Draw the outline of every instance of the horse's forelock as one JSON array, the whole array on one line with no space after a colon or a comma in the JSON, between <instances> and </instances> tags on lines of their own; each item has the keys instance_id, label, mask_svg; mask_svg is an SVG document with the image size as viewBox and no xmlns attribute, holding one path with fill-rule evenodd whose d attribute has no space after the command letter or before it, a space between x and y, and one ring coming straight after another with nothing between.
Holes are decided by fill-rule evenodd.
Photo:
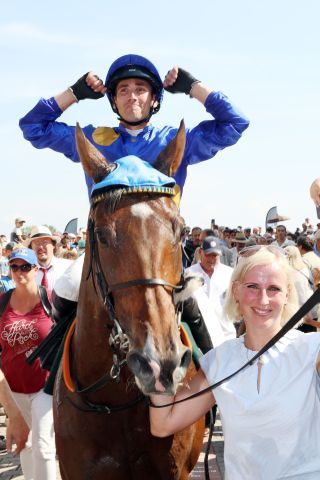
<instances>
[{"instance_id":1,"label":"horse's forelock","mask_svg":"<svg viewBox=\"0 0 320 480\"><path fill-rule=\"evenodd\" d=\"M93 198L93 208L94 210L95 206L102 202L105 209L107 213L113 213L116 209L124 194L123 189L114 189L106 192L100 193L102 194L97 193Z\"/></svg>"}]
</instances>

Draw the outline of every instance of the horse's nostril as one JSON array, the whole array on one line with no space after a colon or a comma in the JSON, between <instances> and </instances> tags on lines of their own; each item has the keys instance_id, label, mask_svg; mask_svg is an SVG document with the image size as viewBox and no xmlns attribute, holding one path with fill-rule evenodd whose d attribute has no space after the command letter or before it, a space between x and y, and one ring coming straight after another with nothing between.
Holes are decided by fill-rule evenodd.
<instances>
[{"instance_id":1,"label":"horse's nostril","mask_svg":"<svg viewBox=\"0 0 320 480\"><path fill-rule=\"evenodd\" d=\"M140 353L134 352L133 353L129 353L127 357L127 363L129 367L135 376L148 375L152 375L152 370L149 364L147 359L142 355Z\"/></svg>"},{"instance_id":2,"label":"horse's nostril","mask_svg":"<svg viewBox=\"0 0 320 480\"><path fill-rule=\"evenodd\" d=\"M181 358L180 366L183 368L187 369L191 361L191 352L188 348L184 353L182 357Z\"/></svg>"}]
</instances>

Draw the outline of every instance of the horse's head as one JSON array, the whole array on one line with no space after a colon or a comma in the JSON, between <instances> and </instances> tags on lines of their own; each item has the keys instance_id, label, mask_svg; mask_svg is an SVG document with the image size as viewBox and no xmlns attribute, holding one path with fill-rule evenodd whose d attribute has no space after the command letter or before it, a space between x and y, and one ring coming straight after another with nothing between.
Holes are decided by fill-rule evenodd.
<instances>
[{"instance_id":1,"label":"horse's head","mask_svg":"<svg viewBox=\"0 0 320 480\"><path fill-rule=\"evenodd\" d=\"M174 286L178 285L181 279L181 255L180 238L183 222L173 198L175 181L172 177L180 166L185 144L185 130L182 121L177 135L158 157L153 167L135 157L126 157L113 164L108 162L84 136L79 126L76 133L78 151L86 174L92 177L95 183L89 220L89 243L92 248L87 248L85 270L90 270L97 286L94 303L95 317L103 315L106 308L103 304L104 299L111 313L129 338L130 346L126 361L135 376L137 384L144 393L150 393L156 391L173 394L185 374L191 358L190 352L180 341L173 295Z\"/></svg>"}]
</instances>

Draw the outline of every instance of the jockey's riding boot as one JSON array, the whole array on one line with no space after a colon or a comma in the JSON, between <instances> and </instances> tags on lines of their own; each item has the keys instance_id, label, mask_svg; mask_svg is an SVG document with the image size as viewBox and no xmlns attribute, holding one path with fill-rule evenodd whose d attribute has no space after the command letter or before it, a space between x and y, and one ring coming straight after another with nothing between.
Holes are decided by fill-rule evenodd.
<instances>
[{"instance_id":1,"label":"jockey's riding boot","mask_svg":"<svg viewBox=\"0 0 320 480\"><path fill-rule=\"evenodd\" d=\"M197 345L204 354L213 348L212 342L204 320L199 309L197 302L194 297L191 296L183 302L183 308L181 320L182 322L186 322L189 326L195 341Z\"/></svg>"},{"instance_id":2,"label":"jockey's riding boot","mask_svg":"<svg viewBox=\"0 0 320 480\"><path fill-rule=\"evenodd\" d=\"M61 297L53 290L52 295L53 319L56 324L59 324L62 320L71 319L75 318L78 302L66 299Z\"/></svg>"}]
</instances>

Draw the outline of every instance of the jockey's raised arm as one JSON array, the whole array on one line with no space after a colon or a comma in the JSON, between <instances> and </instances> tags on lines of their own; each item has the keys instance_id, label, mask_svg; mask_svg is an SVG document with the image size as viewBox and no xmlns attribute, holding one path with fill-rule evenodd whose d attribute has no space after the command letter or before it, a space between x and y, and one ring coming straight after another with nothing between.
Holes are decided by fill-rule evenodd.
<instances>
[{"instance_id":1,"label":"jockey's raised arm","mask_svg":"<svg viewBox=\"0 0 320 480\"><path fill-rule=\"evenodd\" d=\"M201 102L212 117L193 128L186 130L186 147L181 165L175 177L181 192L186 180L188 166L210 159L219 151L234 144L240 139L243 132L250 123L223 93L214 91L206 86L181 67L175 66L167 74L163 83L157 69L149 60L138 55L126 55L114 61L109 69L105 82L93 72L88 72L63 92L46 100L42 99L19 121L24 137L37 148L50 148L63 154L74 162L79 162L79 157L76 149L74 127L58 121L62 113L70 106L85 99L100 99L107 96L113 111L118 115L119 125L115 127L95 127L90 124L83 129L86 136L109 161L113 162L126 155L136 155L152 164L165 146L170 142L177 132L177 127L166 126L158 128L150 124L151 117L160 110L165 90L171 93L183 93ZM90 193L93 184L92 179L86 177L87 186Z\"/></svg>"}]
</instances>

